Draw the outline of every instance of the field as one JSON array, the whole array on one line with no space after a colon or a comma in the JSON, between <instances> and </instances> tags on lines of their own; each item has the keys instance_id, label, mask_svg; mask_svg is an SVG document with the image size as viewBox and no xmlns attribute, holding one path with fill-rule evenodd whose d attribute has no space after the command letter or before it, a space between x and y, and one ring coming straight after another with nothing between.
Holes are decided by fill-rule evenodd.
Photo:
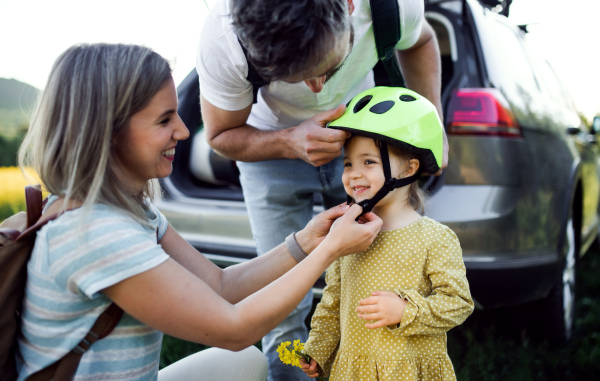
<instances>
[{"instance_id":1,"label":"field","mask_svg":"<svg viewBox=\"0 0 600 381\"><path fill-rule=\"evenodd\" d=\"M24 191L25 185L38 184L39 182L38 178L34 171L28 171L27 173L30 177L29 182L18 167L0 167L0 222L4 220L7 217L18 212L26 209L25 204Z\"/></svg>"},{"instance_id":2,"label":"field","mask_svg":"<svg viewBox=\"0 0 600 381\"><path fill-rule=\"evenodd\" d=\"M478 310L461 326L450 331L448 335L448 349L456 371L458 380L463 381L471 380L484 381L508 380L512 381L543 380L600 380L600 275L600 251L596 247L586 254L577 266L577 296L574 333L572 340L567 345L555 345L537 337L528 327L528 311L535 310L535 305L522 306L499 310ZM23 189L27 182L17 168L0 168L0 221L19 210L24 210ZM165 336L161 357L161 368L189 354L204 348L204 346Z\"/></svg>"}]
</instances>

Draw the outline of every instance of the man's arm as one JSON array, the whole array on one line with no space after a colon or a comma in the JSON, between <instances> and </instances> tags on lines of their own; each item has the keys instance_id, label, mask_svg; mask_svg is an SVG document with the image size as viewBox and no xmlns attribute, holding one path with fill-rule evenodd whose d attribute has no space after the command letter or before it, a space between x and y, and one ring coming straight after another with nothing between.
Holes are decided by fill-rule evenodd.
<instances>
[{"instance_id":1,"label":"man's arm","mask_svg":"<svg viewBox=\"0 0 600 381\"><path fill-rule=\"evenodd\" d=\"M275 131L263 131L247 124L252 105L238 111L227 111L215 106L201 96L201 110L208 143L216 152L233 160L252 162L274 159L301 159L315 166L321 166L339 156L345 139L350 135L343 131L324 128L327 123L341 116L345 110L343 106L320 113L297 126Z\"/></svg>"},{"instance_id":2,"label":"man's arm","mask_svg":"<svg viewBox=\"0 0 600 381\"><path fill-rule=\"evenodd\" d=\"M408 49L404 50L396 50L396 55L399 61L400 67L407 87L426 97L436 106L440 119L443 124L443 113L441 103L441 65L440 54L437 40L433 28L428 24L426 20L423 20L421 34L415 45ZM446 134L444 130L444 144L442 169L446 168L448 161L448 144Z\"/></svg>"}]
</instances>

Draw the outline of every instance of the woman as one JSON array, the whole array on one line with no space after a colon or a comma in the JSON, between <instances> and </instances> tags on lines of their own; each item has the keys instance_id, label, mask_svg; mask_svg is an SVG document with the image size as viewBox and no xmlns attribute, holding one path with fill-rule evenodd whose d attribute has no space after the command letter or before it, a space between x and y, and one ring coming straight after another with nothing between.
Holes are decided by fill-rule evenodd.
<instances>
[{"instance_id":1,"label":"woman","mask_svg":"<svg viewBox=\"0 0 600 381\"><path fill-rule=\"evenodd\" d=\"M71 209L39 231L28 269L28 279L22 317L23 334L19 344L21 355L19 380L57 361L82 339L101 312L114 302L126 313L108 337L98 341L84 354L75 378L135 380L156 379L162 333L211 346L240 351L256 342L291 312L325 269L338 257L367 248L379 230L382 221L371 214L359 224L354 221L361 208L340 206L324 212L312 220L289 244L297 258L298 247L310 255L298 263L284 243L267 254L242 264L222 270L200 254L179 235L150 201L159 189L156 179L170 175L177 142L188 137L189 132L177 114L177 96L169 65L163 58L149 49L138 46L98 44L74 46L61 55L55 63L19 155L20 165L32 165L39 174L46 189L52 194L45 214ZM237 368L246 380L251 378L242 364L260 364L247 371L260 379L264 370L264 361L223 360L226 366L217 369L212 358L209 366L218 374ZM187 360L180 370L194 363L186 376L176 371L169 376L175 378L208 377L206 362ZM169 377L167 370L161 380Z\"/></svg>"}]
</instances>

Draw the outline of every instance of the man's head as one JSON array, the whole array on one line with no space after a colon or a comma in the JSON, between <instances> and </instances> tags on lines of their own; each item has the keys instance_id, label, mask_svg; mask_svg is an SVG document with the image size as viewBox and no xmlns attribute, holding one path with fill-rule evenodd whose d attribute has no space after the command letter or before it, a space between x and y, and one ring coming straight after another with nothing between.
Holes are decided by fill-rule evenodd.
<instances>
[{"instance_id":1,"label":"man's head","mask_svg":"<svg viewBox=\"0 0 600 381\"><path fill-rule=\"evenodd\" d=\"M238 37L248 52L248 58L262 77L268 80L283 80L289 82L299 82L318 77L331 77L337 67L341 65L351 49L352 39L349 17L352 10L352 0L231 0L231 13L234 27Z\"/></svg>"}]
</instances>

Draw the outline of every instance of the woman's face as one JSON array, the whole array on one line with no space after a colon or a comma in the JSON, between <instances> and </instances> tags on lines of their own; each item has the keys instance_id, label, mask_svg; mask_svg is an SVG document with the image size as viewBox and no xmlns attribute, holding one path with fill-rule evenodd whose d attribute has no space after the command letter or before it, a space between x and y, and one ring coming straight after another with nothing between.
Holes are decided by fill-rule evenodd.
<instances>
[{"instance_id":1,"label":"woman's face","mask_svg":"<svg viewBox=\"0 0 600 381\"><path fill-rule=\"evenodd\" d=\"M178 102L174 82L171 77L154 96L146 107L132 116L126 128L113 138L113 167L120 180L125 184L132 187L132 192L139 192L149 179L166 177L171 174L177 141L187 139L189 132L177 113Z\"/></svg>"}]
</instances>

